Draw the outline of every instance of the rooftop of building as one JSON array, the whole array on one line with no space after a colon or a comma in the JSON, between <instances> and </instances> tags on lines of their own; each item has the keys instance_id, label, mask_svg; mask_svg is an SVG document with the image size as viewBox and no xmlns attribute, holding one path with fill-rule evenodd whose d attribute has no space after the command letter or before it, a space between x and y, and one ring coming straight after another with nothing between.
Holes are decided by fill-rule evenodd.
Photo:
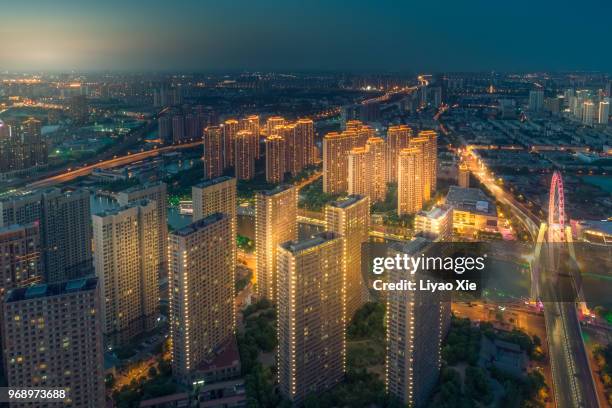
<instances>
[{"instance_id":1,"label":"rooftop of building","mask_svg":"<svg viewBox=\"0 0 612 408\"><path fill-rule=\"evenodd\" d=\"M217 222L228 217L222 213L215 213L208 216L190 224L178 230L172 232L171 235L174 235L184 237L192 234L196 232L200 229Z\"/></svg>"},{"instance_id":2,"label":"rooftop of building","mask_svg":"<svg viewBox=\"0 0 612 408\"><path fill-rule=\"evenodd\" d=\"M153 187L156 187L166 183L162 182L164 181L150 181L152 182L148 182L131 187L128 188L119 192L119 194L124 193L129 193L138 191Z\"/></svg>"},{"instance_id":3,"label":"rooftop of building","mask_svg":"<svg viewBox=\"0 0 612 408\"><path fill-rule=\"evenodd\" d=\"M388 249L401 253L409 254L414 254L422 251L426 249L432 242L432 241L423 237L416 237L410 241L396 242L390 244Z\"/></svg>"},{"instance_id":4,"label":"rooftop of building","mask_svg":"<svg viewBox=\"0 0 612 408\"><path fill-rule=\"evenodd\" d=\"M450 186L446 199L446 204L458 209L475 212L487 215L496 215L496 210L494 205L485 194L483 191L477 188L465 188L457 186Z\"/></svg>"},{"instance_id":5,"label":"rooftop of building","mask_svg":"<svg viewBox=\"0 0 612 408\"><path fill-rule=\"evenodd\" d=\"M199 188L204 188L209 187L213 185L219 184L233 179L235 180L235 178L228 176L221 176L219 177L203 181L193 186Z\"/></svg>"},{"instance_id":6,"label":"rooftop of building","mask_svg":"<svg viewBox=\"0 0 612 408\"><path fill-rule=\"evenodd\" d=\"M286 191L293 188L295 186L288 184L282 184L280 185L273 188L273 189L257 191L259 192L257 193L265 196L272 196L279 193Z\"/></svg>"},{"instance_id":7,"label":"rooftop of building","mask_svg":"<svg viewBox=\"0 0 612 408\"><path fill-rule=\"evenodd\" d=\"M104 217L117 215L122 212L128 209L133 208L140 206L145 206L151 203L155 202L150 200L143 198L142 199L136 200L124 206L119 206L106 209L102 211L91 214L98 217Z\"/></svg>"},{"instance_id":8,"label":"rooftop of building","mask_svg":"<svg viewBox=\"0 0 612 408\"><path fill-rule=\"evenodd\" d=\"M324 243L332 240L338 238L338 235L332 232L323 232L312 236L307 239L299 241L291 241L281 244L283 248L295 254L296 253L315 247Z\"/></svg>"},{"instance_id":9,"label":"rooftop of building","mask_svg":"<svg viewBox=\"0 0 612 408\"><path fill-rule=\"evenodd\" d=\"M435 206L430 209L431 210L425 211L420 211L416 214L419 216L425 217L431 219L438 219L446 215L451 209L451 207L447 205L441 205L439 206Z\"/></svg>"},{"instance_id":10,"label":"rooftop of building","mask_svg":"<svg viewBox=\"0 0 612 408\"><path fill-rule=\"evenodd\" d=\"M337 200L330 203L328 204L332 207L342 208L346 208L351 206L356 203L364 199L365 199L365 197L360 195L349 195L345 197Z\"/></svg>"},{"instance_id":11,"label":"rooftop of building","mask_svg":"<svg viewBox=\"0 0 612 408\"><path fill-rule=\"evenodd\" d=\"M238 349L236 338L232 335L221 344L214 352L214 356L209 360L204 362L197 367L197 372L205 372L223 369L229 367L237 366L240 362L240 355Z\"/></svg>"},{"instance_id":12,"label":"rooftop of building","mask_svg":"<svg viewBox=\"0 0 612 408\"><path fill-rule=\"evenodd\" d=\"M64 294L91 290L96 288L98 278L94 277L87 277L73 280L50 284L38 284L27 287L13 289L7 294L6 303L10 303L44 297L58 296Z\"/></svg>"}]
</instances>

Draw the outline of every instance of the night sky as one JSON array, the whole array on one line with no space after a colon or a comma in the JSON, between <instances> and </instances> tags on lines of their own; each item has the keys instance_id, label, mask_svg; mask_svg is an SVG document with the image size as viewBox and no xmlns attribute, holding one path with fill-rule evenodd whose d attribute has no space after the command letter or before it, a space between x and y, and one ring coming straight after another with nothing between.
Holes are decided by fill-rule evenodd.
<instances>
[{"instance_id":1,"label":"night sky","mask_svg":"<svg viewBox=\"0 0 612 408\"><path fill-rule=\"evenodd\" d=\"M26 1L1 1L0 14L0 70L108 70L266 70L435 71L485 71L592 70L612 72L612 0L557 1L543 0L455 0L449 1L377 0L363 1L225 0L213 1L199 0L149 1L133 0L79 1L61 0Z\"/></svg>"}]
</instances>

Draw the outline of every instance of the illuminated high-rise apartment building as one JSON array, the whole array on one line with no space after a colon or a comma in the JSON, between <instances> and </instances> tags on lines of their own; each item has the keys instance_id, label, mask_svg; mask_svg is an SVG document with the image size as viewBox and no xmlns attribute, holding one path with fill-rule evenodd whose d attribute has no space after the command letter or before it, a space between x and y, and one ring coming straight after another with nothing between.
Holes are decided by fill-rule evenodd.
<instances>
[{"instance_id":1,"label":"illuminated high-rise apartment building","mask_svg":"<svg viewBox=\"0 0 612 408\"><path fill-rule=\"evenodd\" d=\"M372 137L367 140L365 147L358 147L351 150L348 156L348 193L368 196L371 202L375 202L384 201L387 191L387 184L386 169L387 169L385 144L383 139L379 137Z\"/></svg>"},{"instance_id":2,"label":"illuminated high-rise apartment building","mask_svg":"<svg viewBox=\"0 0 612 408\"><path fill-rule=\"evenodd\" d=\"M92 277L49 284L39 284L32 286L14 289L9 292L3 305L3 358L6 369L8 386L14 388L29 387L66 389L67 396L62 403L69 406L94 408L106 406L105 395L102 332L98 314L101 307L97 279ZM11 402L11 407L32 407L49 408L57 406L58 402L40 401L38 402Z\"/></svg>"},{"instance_id":3,"label":"illuminated high-rise apartment building","mask_svg":"<svg viewBox=\"0 0 612 408\"><path fill-rule=\"evenodd\" d=\"M255 115L251 115L247 117L240 119L239 126L240 130L248 130L255 136L254 152L254 156L256 159L260 157L261 153L260 152L260 120L259 116Z\"/></svg>"},{"instance_id":4,"label":"illuminated high-rise apartment building","mask_svg":"<svg viewBox=\"0 0 612 408\"><path fill-rule=\"evenodd\" d=\"M441 363L441 348L450 320L450 302L442 292L399 290L387 292L386 304L386 338L385 381L387 392L398 399L402 404L418 408L425 407L430 395L438 380ZM393 257L400 255L418 256L431 250L431 242L421 237L407 243L391 245L387 255ZM389 282L399 282L403 280L414 281L424 278L424 272L420 270L413 274L403 269L395 268L389 271Z\"/></svg>"},{"instance_id":5,"label":"illuminated high-rise apartment building","mask_svg":"<svg viewBox=\"0 0 612 408\"><path fill-rule=\"evenodd\" d=\"M38 223L23 225L15 225L4 227L0 227L0 301L3 299L5 294L10 290L17 287L32 284L42 279L42 268L40 238L40 233Z\"/></svg>"},{"instance_id":6,"label":"illuminated high-rise apartment building","mask_svg":"<svg viewBox=\"0 0 612 408\"><path fill-rule=\"evenodd\" d=\"M368 197L352 195L343 199L333 202L325 207L325 227L327 231L333 232L343 237L343 257L345 321L350 322L356 310L360 308L366 301L368 292L362 271L362 261L363 257L362 246L369 241L370 209L370 202Z\"/></svg>"},{"instance_id":7,"label":"illuminated high-rise apartment building","mask_svg":"<svg viewBox=\"0 0 612 408\"><path fill-rule=\"evenodd\" d=\"M367 140L371 137L375 137L376 135L375 129L374 129L368 125L364 124L358 120L351 120L346 122L346 131L352 131L356 132L357 138L355 145L360 147L364 146Z\"/></svg>"},{"instance_id":8,"label":"illuminated high-rise apartment building","mask_svg":"<svg viewBox=\"0 0 612 408\"><path fill-rule=\"evenodd\" d=\"M323 139L323 191L327 193L334 194L343 193L348 191L348 157L351 150L357 147L364 147L367 139L361 143L361 137L356 130L347 130L341 133L337 132L332 132L325 135Z\"/></svg>"},{"instance_id":9,"label":"illuminated high-rise apartment building","mask_svg":"<svg viewBox=\"0 0 612 408\"><path fill-rule=\"evenodd\" d=\"M285 171L286 157L285 158L286 144L284 137L277 135L272 135L267 137L265 142L266 156L266 181L270 183L279 183L283 181L286 170Z\"/></svg>"},{"instance_id":10,"label":"illuminated high-rise apartment building","mask_svg":"<svg viewBox=\"0 0 612 408\"><path fill-rule=\"evenodd\" d=\"M298 192L295 186L282 185L273 189L256 193L255 216L256 269L257 291L259 296L267 298L272 301L277 301L277 254L278 244L297 239L297 208Z\"/></svg>"},{"instance_id":11,"label":"illuminated high-rise apartment building","mask_svg":"<svg viewBox=\"0 0 612 408\"><path fill-rule=\"evenodd\" d=\"M415 147L421 150L423 158L422 177L423 199L425 201L429 200L434 194L436 189L437 167L437 135L435 131L420 131L418 136L411 139L409 143L409 147Z\"/></svg>"},{"instance_id":12,"label":"illuminated high-rise apartment building","mask_svg":"<svg viewBox=\"0 0 612 408\"><path fill-rule=\"evenodd\" d=\"M122 207L145 199L155 201L158 220L157 227L159 231L157 235L159 243L155 246L159 249L159 273L160 277L166 278L168 269L168 233L167 210L167 185L163 182L159 181L142 184L144 185L135 186L119 192L116 196L117 201Z\"/></svg>"},{"instance_id":13,"label":"illuminated high-rise apartment building","mask_svg":"<svg viewBox=\"0 0 612 408\"><path fill-rule=\"evenodd\" d=\"M223 168L226 169L234 166L234 162L235 156L234 152L235 146L235 139L236 135L239 130L239 122L234 119L229 119L224 122L222 126L223 134Z\"/></svg>"},{"instance_id":14,"label":"illuminated high-rise apartment building","mask_svg":"<svg viewBox=\"0 0 612 408\"><path fill-rule=\"evenodd\" d=\"M292 241L281 244L278 250L278 336L279 340L278 353L278 379L281 392L294 402L300 404L308 394L316 395L331 388L340 382L344 376L345 356L345 333L343 315L343 238L332 232L325 232L299 242Z\"/></svg>"},{"instance_id":15,"label":"illuminated high-rise apartment building","mask_svg":"<svg viewBox=\"0 0 612 408\"><path fill-rule=\"evenodd\" d=\"M387 182L397 182L398 166L398 159L400 150L407 147L410 139L413 133L411 128L405 125L398 125L394 126L390 126L387 131L386 145L387 155Z\"/></svg>"},{"instance_id":16,"label":"illuminated high-rise apartment building","mask_svg":"<svg viewBox=\"0 0 612 408\"><path fill-rule=\"evenodd\" d=\"M408 147L400 151L398 162L398 187L397 191L398 199L398 215L409 214L413 214L422 209L424 201L423 172L423 150L417 147Z\"/></svg>"},{"instance_id":17,"label":"illuminated high-rise apartment building","mask_svg":"<svg viewBox=\"0 0 612 408\"><path fill-rule=\"evenodd\" d=\"M234 165L236 178L240 180L251 180L255 175L255 145L257 140L257 136L249 130L240 130L235 135L235 141L234 152L235 156Z\"/></svg>"},{"instance_id":18,"label":"illuminated high-rise apartment building","mask_svg":"<svg viewBox=\"0 0 612 408\"><path fill-rule=\"evenodd\" d=\"M236 185L236 179L228 176L224 176L202 182L192 187L193 215L193 221L197 221L208 216L218 212L228 214L231 218L235 220L237 212L236 201L237 194Z\"/></svg>"},{"instance_id":19,"label":"illuminated high-rise apartment building","mask_svg":"<svg viewBox=\"0 0 612 408\"><path fill-rule=\"evenodd\" d=\"M314 128L314 123L311 119L305 118L301 118L295 124L296 139L300 141L302 158L301 161L303 167L311 165L315 163L315 159Z\"/></svg>"},{"instance_id":20,"label":"illuminated high-rise apartment building","mask_svg":"<svg viewBox=\"0 0 612 408\"><path fill-rule=\"evenodd\" d=\"M204 148L203 152L204 178L209 179L219 177L223 174L224 164L224 152L223 131L221 127L217 126L210 126L205 128L203 136L203 144Z\"/></svg>"},{"instance_id":21,"label":"illuminated high-rise apartment building","mask_svg":"<svg viewBox=\"0 0 612 408\"><path fill-rule=\"evenodd\" d=\"M202 182L192 187L193 215L193 221L195 222L207 217L216 213L222 213L226 215L230 218L232 226L232 232L230 237L232 252L235 260L236 254L237 218L237 183L236 178L225 176L224 176Z\"/></svg>"},{"instance_id":22,"label":"illuminated high-rise apartment building","mask_svg":"<svg viewBox=\"0 0 612 408\"><path fill-rule=\"evenodd\" d=\"M95 255L94 260L95 270L100 283L101 294L105 300L101 313L104 333L107 343L114 346L127 345L135 336L154 328L159 311L159 296L160 242L158 236L160 231L156 202L145 199L127 206L92 215Z\"/></svg>"},{"instance_id":23,"label":"illuminated high-rise apartment building","mask_svg":"<svg viewBox=\"0 0 612 408\"><path fill-rule=\"evenodd\" d=\"M232 220L227 214L214 213L170 234L170 297L169 308L173 374L183 382L190 383L199 378L199 370L235 332L234 301L234 286L235 264Z\"/></svg>"},{"instance_id":24,"label":"illuminated high-rise apartment building","mask_svg":"<svg viewBox=\"0 0 612 408\"><path fill-rule=\"evenodd\" d=\"M279 135L282 136L285 141L285 170L294 176L300 172L304 168L303 157L303 147L302 142L299 137L300 136L296 131L296 125L292 123L282 126L279 130Z\"/></svg>"},{"instance_id":25,"label":"illuminated high-rise apartment building","mask_svg":"<svg viewBox=\"0 0 612 408\"><path fill-rule=\"evenodd\" d=\"M16 224L22 225L37 222L40 230L43 265L43 271L46 282L56 282L93 274L92 260L89 191L83 190L70 191L54 188L38 192L8 196L0 200L0 227Z\"/></svg>"},{"instance_id":26,"label":"illuminated high-rise apartment building","mask_svg":"<svg viewBox=\"0 0 612 408\"><path fill-rule=\"evenodd\" d=\"M266 134L268 137L272 135L279 134L279 130L285 125L285 120L283 117L277 116L272 116L267 119L266 124Z\"/></svg>"}]
</instances>

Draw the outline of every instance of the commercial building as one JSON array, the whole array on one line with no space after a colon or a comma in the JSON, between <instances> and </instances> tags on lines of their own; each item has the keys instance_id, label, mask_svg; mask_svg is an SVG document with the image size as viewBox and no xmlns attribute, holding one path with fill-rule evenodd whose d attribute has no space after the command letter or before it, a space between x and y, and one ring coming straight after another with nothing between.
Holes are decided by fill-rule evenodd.
<instances>
[{"instance_id":1,"label":"commercial building","mask_svg":"<svg viewBox=\"0 0 612 408\"><path fill-rule=\"evenodd\" d=\"M159 235L160 231L157 205L155 201L143 199L123 207L92 215L95 254L94 263L96 274L99 279L101 293L105 300L101 313L103 329L107 344L114 346L124 346L137 335L154 328L159 312L159 274L161 258Z\"/></svg>"},{"instance_id":2,"label":"commercial building","mask_svg":"<svg viewBox=\"0 0 612 408\"><path fill-rule=\"evenodd\" d=\"M364 256L363 245L369 241L370 210L370 202L368 197L352 195L331 203L325 207L325 227L327 231L333 232L343 237L343 265L344 271L345 321L349 323L357 310L368 300L367 282L364 278L363 263Z\"/></svg>"},{"instance_id":3,"label":"commercial building","mask_svg":"<svg viewBox=\"0 0 612 408\"><path fill-rule=\"evenodd\" d=\"M227 214L217 213L208 216L170 234L170 311L170 334L172 341L172 356L173 374L182 381L187 383L198 380L200 367L205 366L222 346L235 333L234 291L235 261L232 236L233 232L232 220Z\"/></svg>"},{"instance_id":4,"label":"commercial building","mask_svg":"<svg viewBox=\"0 0 612 408\"><path fill-rule=\"evenodd\" d=\"M415 233L422 235L432 240L445 241L451 239L453 228L453 212L451 207L445 205L433 207L428 211L420 211L416 214L414 223L415 229Z\"/></svg>"},{"instance_id":5,"label":"commercial building","mask_svg":"<svg viewBox=\"0 0 612 408\"><path fill-rule=\"evenodd\" d=\"M343 315L343 268L342 263L343 247L342 238L332 232L325 232L316 235L310 239L298 242L292 241L280 245L278 251L278 336L279 340L278 353L278 379L281 392L294 402L300 404L308 394L318 394L329 389L340 382L344 376L345 354L345 339Z\"/></svg>"},{"instance_id":6,"label":"commercial building","mask_svg":"<svg viewBox=\"0 0 612 408\"><path fill-rule=\"evenodd\" d=\"M297 210L298 192L295 186L281 185L274 189L256 193L255 214L256 273L257 294L261 297L265 297L272 301L277 301L277 252L279 244L297 239Z\"/></svg>"},{"instance_id":7,"label":"commercial building","mask_svg":"<svg viewBox=\"0 0 612 408\"><path fill-rule=\"evenodd\" d=\"M480 189L474 188L463 188L456 186L450 186L445 202L449 206L453 208L453 232L464 237L476 237L479 231L486 232L497 232L497 214L496 207Z\"/></svg>"},{"instance_id":8,"label":"commercial building","mask_svg":"<svg viewBox=\"0 0 612 408\"><path fill-rule=\"evenodd\" d=\"M26 288L17 288L8 293L3 307L4 319L3 325L4 359L9 387L59 388L67 390L67 398L63 403L78 407L104 407L105 403L102 332L98 314L101 307L96 278L83 278L59 283L34 285ZM57 406L57 402L41 402L36 402L36 407L44 408ZM18 403L12 402L11 407L33 407L31 402Z\"/></svg>"}]
</instances>

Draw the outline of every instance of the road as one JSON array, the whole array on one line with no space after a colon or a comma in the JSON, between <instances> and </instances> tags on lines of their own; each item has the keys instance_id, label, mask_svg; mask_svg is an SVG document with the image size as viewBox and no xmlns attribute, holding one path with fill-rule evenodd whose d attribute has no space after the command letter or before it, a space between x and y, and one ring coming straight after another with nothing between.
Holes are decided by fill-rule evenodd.
<instances>
[{"instance_id":1,"label":"road","mask_svg":"<svg viewBox=\"0 0 612 408\"><path fill-rule=\"evenodd\" d=\"M148 158L157 156L160 154L182 149L192 148L202 144L202 140L194 142L177 145L172 145L117 157L93 164L80 167L73 170L69 170L57 175L46 178L30 183L26 187L32 189L36 188L49 187L59 184L71 181L77 178L91 174L95 168L101 168L105 169L124 165L142 160Z\"/></svg>"},{"instance_id":2,"label":"road","mask_svg":"<svg viewBox=\"0 0 612 408\"><path fill-rule=\"evenodd\" d=\"M541 273L551 274L550 277L534 277L533 273L531 278L548 284L535 286L541 291L535 295L539 299L544 299L544 316L546 325L547 341L551 364L555 398L558 408L592 408L599 407L595 382L593 378L594 374L587 355L575 302L567 302L551 301L557 298L551 294L556 288L552 282L557 282L552 278L557 271L549 272L545 266L538 266L545 263L541 258L537 267ZM533 243L537 241L541 220L501 187L497 185L487 168L476 160L469 160L471 171L489 190L498 201L508 206L515 216L524 226L531 236ZM472 159L477 159L476 155L470 152Z\"/></svg>"}]
</instances>

